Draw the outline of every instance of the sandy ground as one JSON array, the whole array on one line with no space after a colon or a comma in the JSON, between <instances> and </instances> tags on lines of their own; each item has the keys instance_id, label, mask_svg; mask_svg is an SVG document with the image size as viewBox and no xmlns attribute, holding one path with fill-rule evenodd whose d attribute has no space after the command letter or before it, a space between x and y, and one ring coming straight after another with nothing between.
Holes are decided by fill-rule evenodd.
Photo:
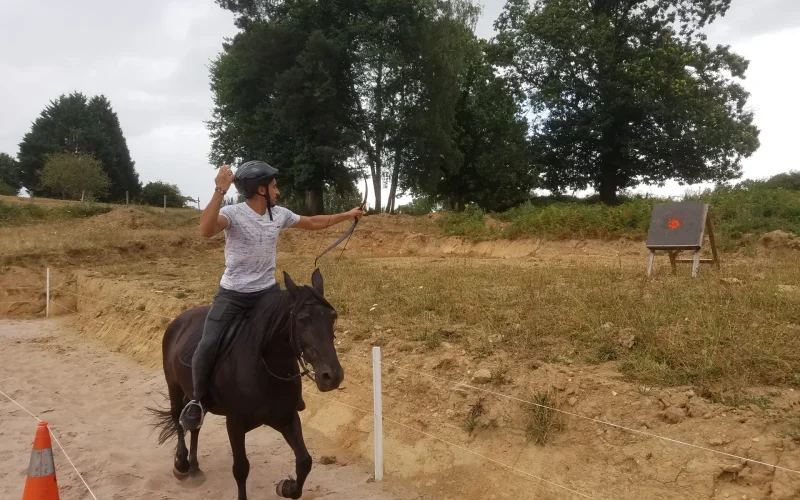
<instances>
[{"instance_id":1,"label":"sandy ground","mask_svg":"<svg viewBox=\"0 0 800 500\"><path fill-rule=\"evenodd\" d=\"M163 379L159 372L146 369L120 354L110 352L73 334L66 319L29 321L0 320L0 389L33 413L46 420L99 499L154 500L202 498L236 499L236 487L231 472L232 460L222 417L209 416L200 437L200 465L205 477L181 483L172 476L173 443L158 447L144 407L162 403ZM386 480L379 484L371 481L370 465L338 454L324 438L304 428L307 444L316 463L306 484L304 499L391 499L406 500L430 498L413 492L398 481ZM21 498L37 420L0 395L0 499ZM247 442L251 469L247 490L251 498L275 498L274 485L294 471L294 456L279 434L267 427L248 433ZM54 442L55 462L62 500L92 499L90 495ZM338 457L334 465L321 465L318 460L325 455Z\"/></svg>"}]
</instances>

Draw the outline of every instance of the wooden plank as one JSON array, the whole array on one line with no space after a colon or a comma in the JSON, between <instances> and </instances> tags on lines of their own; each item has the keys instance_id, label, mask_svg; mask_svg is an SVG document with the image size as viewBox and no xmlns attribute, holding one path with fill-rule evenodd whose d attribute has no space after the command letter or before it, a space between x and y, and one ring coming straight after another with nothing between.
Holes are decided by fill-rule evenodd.
<instances>
[{"instance_id":1,"label":"wooden plank","mask_svg":"<svg viewBox=\"0 0 800 500\"><path fill-rule=\"evenodd\" d=\"M692 258L685 258L681 259L676 259L677 264L678 263L694 263L696 259ZM715 263L716 261L712 259L699 259L699 262L702 263L706 264Z\"/></svg>"},{"instance_id":2,"label":"wooden plank","mask_svg":"<svg viewBox=\"0 0 800 500\"><path fill-rule=\"evenodd\" d=\"M673 275L677 274L676 258L678 252L673 250L669 252L669 256Z\"/></svg>"},{"instance_id":3,"label":"wooden plank","mask_svg":"<svg viewBox=\"0 0 800 500\"><path fill-rule=\"evenodd\" d=\"M647 276L651 278L655 254L655 251L651 250L648 257Z\"/></svg>"},{"instance_id":4,"label":"wooden plank","mask_svg":"<svg viewBox=\"0 0 800 500\"><path fill-rule=\"evenodd\" d=\"M706 221L706 224L708 232L709 240L712 252L713 260L716 264L717 269L720 270L720 263L718 254L716 246L715 238L713 230L712 218L709 216Z\"/></svg>"},{"instance_id":5,"label":"wooden plank","mask_svg":"<svg viewBox=\"0 0 800 500\"><path fill-rule=\"evenodd\" d=\"M694 255L692 272L692 276L693 278L697 276L699 269L700 261L700 257L701 253L700 250L697 250Z\"/></svg>"}]
</instances>

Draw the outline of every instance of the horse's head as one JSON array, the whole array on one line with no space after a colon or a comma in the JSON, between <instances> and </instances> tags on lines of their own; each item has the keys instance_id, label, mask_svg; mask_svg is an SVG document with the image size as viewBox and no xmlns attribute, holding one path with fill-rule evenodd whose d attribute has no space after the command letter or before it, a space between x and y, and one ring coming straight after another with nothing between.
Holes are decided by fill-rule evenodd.
<instances>
[{"instance_id":1,"label":"horse's head","mask_svg":"<svg viewBox=\"0 0 800 500\"><path fill-rule=\"evenodd\" d=\"M325 392L338 388L344 378L344 371L339 361L334 344L334 327L337 316L335 309L330 305L324 297L323 278L318 268L312 275L312 286L297 287L288 274L284 272L284 280L293 304L292 319L293 342L299 343L301 359L310 364L314 368L316 385L320 391Z\"/></svg>"}]
</instances>

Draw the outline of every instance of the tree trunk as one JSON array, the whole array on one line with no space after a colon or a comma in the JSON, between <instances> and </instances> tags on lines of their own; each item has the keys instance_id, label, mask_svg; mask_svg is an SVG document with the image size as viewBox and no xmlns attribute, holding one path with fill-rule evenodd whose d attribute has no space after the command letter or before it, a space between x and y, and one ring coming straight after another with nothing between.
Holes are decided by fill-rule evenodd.
<instances>
[{"instance_id":1,"label":"tree trunk","mask_svg":"<svg viewBox=\"0 0 800 500\"><path fill-rule=\"evenodd\" d=\"M316 187L305 192L305 202L308 213L312 215L320 215L325 213L325 210L323 196L323 191L322 187Z\"/></svg>"},{"instance_id":2,"label":"tree trunk","mask_svg":"<svg viewBox=\"0 0 800 500\"><path fill-rule=\"evenodd\" d=\"M397 188L402 154L402 148L398 145L395 149L393 172L388 197L386 211L387 213L394 214Z\"/></svg>"},{"instance_id":3,"label":"tree trunk","mask_svg":"<svg viewBox=\"0 0 800 500\"><path fill-rule=\"evenodd\" d=\"M612 153L601 159L601 169L597 187L596 188L599 195L601 203L614 206L619 204L619 200L617 194L618 185L617 180L617 172L616 157L618 156Z\"/></svg>"},{"instance_id":4,"label":"tree trunk","mask_svg":"<svg viewBox=\"0 0 800 500\"><path fill-rule=\"evenodd\" d=\"M378 61L378 71L376 80L375 95L375 121L374 125L375 133L375 159L373 171L373 179L375 198L375 208L380 213L382 204L381 195L382 165L385 136L382 123L384 118L383 81L383 60Z\"/></svg>"}]
</instances>

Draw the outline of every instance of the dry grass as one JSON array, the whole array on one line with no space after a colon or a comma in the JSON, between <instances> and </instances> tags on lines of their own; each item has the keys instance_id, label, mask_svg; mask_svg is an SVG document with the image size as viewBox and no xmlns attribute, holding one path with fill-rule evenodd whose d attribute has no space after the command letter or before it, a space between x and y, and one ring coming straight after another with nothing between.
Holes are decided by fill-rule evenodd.
<instances>
[{"instance_id":1,"label":"dry grass","mask_svg":"<svg viewBox=\"0 0 800 500\"><path fill-rule=\"evenodd\" d=\"M721 272L705 266L697 279L690 279L688 267L672 277L663 265L652 280L645 277L643 260L596 259L575 265L531 265L530 259L494 259L392 257L380 259L352 256L338 260L338 250L320 261L329 298L339 311L341 325L355 341L416 346L434 354L450 343L476 360L506 356L509 362L576 360L592 363L615 362L628 378L650 384L677 385L689 384L715 391L757 384L800 384L800 291L785 287L800 282L800 252L767 258L725 259ZM224 267L220 239L204 240L196 236L196 212L175 210L165 213L144 210L139 213L116 211L87 220L0 229L0 253L6 266L33 258L62 258L73 265L107 264L108 274L172 294L187 306L210 301ZM281 243L278 274L287 269L297 282L309 283L320 235L314 232L307 237L292 236L291 243ZM730 277L740 280L734 284L721 280Z\"/></svg>"},{"instance_id":2,"label":"dry grass","mask_svg":"<svg viewBox=\"0 0 800 500\"><path fill-rule=\"evenodd\" d=\"M581 361L591 363L615 362L628 379L656 385L691 385L717 391L757 384L800 384L800 294L781 288L800 281L800 258L795 255L775 260L749 259L725 264L721 273L706 267L695 280L688 277L688 269L674 277L665 269L651 281L645 277L642 264L611 268L596 265L520 267L512 261L447 259L437 261L410 259L400 262L383 259L344 258L321 263L327 295L339 312L341 328L349 331L349 339L360 342L410 344L432 354L443 350L443 342L465 350L475 360L507 356L514 362L537 360L548 362ZM119 264L109 270L123 279L143 280L147 287L173 292L196 304L210 301L223 268L220 249L193 258ZM279 254L279 272L288 271L297 282L310 282L312 255ZM742 283L727 284L722 277L737 277Z\"/></svg>"},{"instance_id":3,"label":"dry grass","mask_svg":"<svg viewBox=\"0 0 800 500\"><path fill-rule=\"evenodd\" d=\"M800 282L800 258L796 255L777 260L749 260L725 264L722 274L705 267L697 279L689 279L686 272L674 277L665 272L648 281L641 266L610 268L596 265L522 268L511 263L493 261L471 266L454 259L438 263L409 261L406 266L387 266L378 261L345 260L323 267L327 291L343 318L363 331L391 328L393 337L421 343L427 349L438 349L442 341L460 345L477 358L508 352L516 358L548 361L578 358L593 363L616 361L628 377L648 383L670 385L692 384L700 386L800 383L800 294L782 286ZM306 258L282 258L281 265L304 280L310 272ZM740 284L728 284L720 280L724 276L738 277ZM503 343L489 343L488 338L501 334Z\"/></svg>"}]
</instances>

